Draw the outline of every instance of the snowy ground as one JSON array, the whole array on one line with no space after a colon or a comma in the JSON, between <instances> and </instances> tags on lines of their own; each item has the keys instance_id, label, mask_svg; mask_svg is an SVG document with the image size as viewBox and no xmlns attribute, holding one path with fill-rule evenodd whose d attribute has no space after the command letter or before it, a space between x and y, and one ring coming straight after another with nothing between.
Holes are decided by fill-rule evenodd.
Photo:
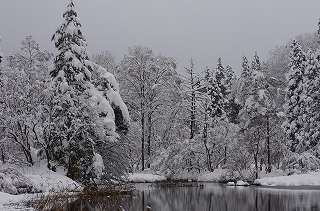
<instances>
[{"instance_id":1,"label":"snowy ground","mask_svg":"<svg viewBox=\"0 0 320 211\"><path fill-rule=\"evenodd\" d=\"M254 184L258 185L269 186L320 186L320 172L312 172L308 174L302 174L286 176L268 177L263 178L255 180Z\"/></svg>"},{"instance_id":2,"label":"snowy ground","mask_svg":"<svg viewBox=\"0 0 320 211\"><path fill-rule=\"evenodd\" d=\"M37 195L31 194L23 194L17 195L19 186L23 186L27 185L32 187L31 191L39 193L61 192L64 191L77 191L82 190L82 186L76 182L65 176L65 172L61 169L57 168L57 173L47 169L46 164L41 163L29 168L25 167L21 168L18 166L14 166L0 165L0 211L4 210L8 211L15 210L33 210L33 209L24 207L21 202L30 200Z\"/></svg>"},{"instance_id":3,"label":"snowy ground","mask_svg":"<svg viewBox=\"0 0 320 211\"><path fill-rule=\"evenodd\" d=\"M64 175L66 174L63 169L57 167L57 172L53 172L47 168L45 163L39 163L34 166L30 167L9 166L4 165L0 166L0 189L7 189L3 191L13 194L17 194L17 190L19 186L32 186L31 192L59 192L67 190L70 191L77 191L82 190L82 186Z\"/></svg>"},{"instance_id":4,"label":"snowy ground","mask_svg":"<svg viewBox=\"0 0 320 211\"><path fill-rule=\"evenodd\" d=\"M130 172L129 177L129 182L140 183L155 182L168 180L167 179L166 177L153 174L149 173L135 173L131 174Z\"/></svg>"},{"instance_id":5,"label":"snowy ground","mask_svg":"<svg viewBox=\"0 0 320 211\"><path fill-rule=\"evenodd\" d=\"M1 192L0 193L0 210L3 211L26 210L34 210L31 208L27 208L22 205L21 202L27 200L27 199L30 195L29 194L13 195L7 193Z\"/></svg>"},{"instance_id":6,"label":"snowy ground","mask_svg":"<svg viewBox=\"0 0 320 211\"><path fill-rule=\"evenodd\" d=\"M173 180L187 180L203 182L217 182L221 179L222 175L225 175L226 171L227 170L221 169L217 169L213 172L204 172L200 174L191 174L187 172L182 172L181 174L173 176ZM130 173L129 176L129 182L140 183L138 182L144 183L148 183L161 181L165 181L168 179L164 176L161 176L154 174L150 171L148 171L144 173Z\"/></svg>"},{"instance_id":7,"label":"snowy ground","mask_svg":"<svg viewBox=\"0 0 320 211\"><path fill-rule=\"evenodd\" d=\"M57 172L53 172L46 169L47 168L40 166L33 167L29 169L24 169L23 175L33 184L35 189L39 191L47 192L69 190L80 190L81 186L65 176L63 176L64 172L61 170ZM255 180L254 184L268 186L320 186L320 171L315 172L311 172L307 174L298 174L287 176L277 176L280 175L286 175L286 172L275 172L272 174L262 175L267 177ZM2 192L0 192L0 210L8 211L21 210L34 210L32 209L23 207L22 202L34 197L32 194L26 194L14 195ZM137 173L129 174L129 182L154 182L167 180L167 177L156 175L151 172L147 172L145 173ZM198 181L205 182L218 182L226 172L224 169L217 169L213 172L205 172L196 176ZM13 183L10 178L6 178L6 181Z\"/></svg>"},{"instance_id":8,"label":"snowy ground","mask_svg":"<svg viewBox=\"0 0 320 211\"><path fill-rule=\"evenodd\" d=\"M287 176L287 173L283 171L279 171L269 174L263 174L261 175L263 178L255 180L254 184L258 185L269 186L320 186L320 171L312 172L305 174L298 174ZM198 175L197 176L193 175L194 176L193 180L200 182L219 182L223 176L227 171L223 169L217 169L213 172L205 172ZM149 182L164 181L167 179L163 176L161 176L150 173L134 173L129 175L129 182ZM177 179L181 179L180 177Z\"/></svg>"}]
</instances>

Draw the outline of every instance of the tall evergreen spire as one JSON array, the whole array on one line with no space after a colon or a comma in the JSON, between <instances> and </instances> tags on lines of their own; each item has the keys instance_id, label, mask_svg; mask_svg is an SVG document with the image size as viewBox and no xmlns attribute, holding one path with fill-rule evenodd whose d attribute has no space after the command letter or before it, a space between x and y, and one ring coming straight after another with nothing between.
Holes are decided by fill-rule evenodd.
<instances>
[{"instance_id":1,"label":"tall evergreen spire","mask_svg":"<svg viewBox=\"0 0 320 211\"><path fill-rule=\"evenodd\" d=\"M259 57L256 51L254 57L255 58L253 58L251 67L253 71L260 71L261 69L261 65Z\"/></svg>"},{"instance_id":2,"label":"tall evergreen spire","mask_svg":"<svg viewBox=\"0 0 320 211\"><path fill-rule=\"evenodd\" d=\"M1 64L3 56L2 52L1 51L1 46L0 49L0 64ZM0 43L2 39L0 35Z\"/></svg>"},{"instance_id":3,"label":"tall evergreen spire","mask_svg":"<svg viewBox=\"0 0 320 211\"><path fill-rule=\"evenodd\" d=\"M318 28L319 26L318 33L318 42L320 45L320 19L319 17Z\"/></svg>"},{"instance_id":4,"label":"tall evergreen spire","mask_svg":"<svg viewBox=\"0 0 320 211\"><path fill-rule=\"evenodd\" d=\"M249 66L247 57L244 55L243 54L242 68L241 73L241 77L248 78L250 77L251 73L250 66Z\"/></svg>"},{"instance_id":5,"label":"tall evergreen spire","mask_svg":"<svg viewBox=\"0 0 320 211\"><path fill-rule=\"evenodd\" d=\"M286 113L286 121L285 126L286 132L291 143L291 150L294 152L298 152L302 148L301 145L304 139L302 135L304 130L303 125L304 125L303 118L304 111L305 107L303 97L303 82L305 74L306 53L302 49L299 43L295 39L291 45L292 50L290 56L290 64L291 68L288 74L288 79L289 83L287 87L288 92L286 102L284 106Z\"/></svg>"},{"instance_id":6,"label":"tall evergreen spire","mask_svg":"<svg viewBox=\"0 0 320 211\"><path fill-rule=\"evenodd\" d=\"M55 78L60 81L68 83L68 85L75 85L79 89L83 88L84 81L90 80L91 76L92 69L88 54L86 50L87 46L86 40L84 35L81 30L81 25L76 12L74 9L74 4L71 0L66 11L63 15L65 20L53 35L52 39L55 43L55 47L59 50L54 60L54 69L50 72L51 76Z\"/></svg>"}]
</instances>

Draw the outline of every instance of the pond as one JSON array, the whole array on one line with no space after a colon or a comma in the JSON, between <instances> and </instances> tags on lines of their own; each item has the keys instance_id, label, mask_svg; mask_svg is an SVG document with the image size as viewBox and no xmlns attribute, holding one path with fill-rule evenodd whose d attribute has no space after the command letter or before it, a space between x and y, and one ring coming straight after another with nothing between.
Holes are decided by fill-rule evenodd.
<instances>
[{"instance_id":1,"label":"pond","mask_svg":"<svg viewBox=\"0 0 320 211\"><path fill-rule=\"evenodd\" d=\"M146 207L150 207L154 211L209 211L213 210L234 211L238 210L243 211L263 210L274 211L278 210L285 211L292 211L307 210L320 211L320 187L273 187L275 188L258 186L242 187L233 187L222 185L215 183L200 183L204 185L194 185L191 187L161 187L150 184L135 184L136 190L132 196L125 196L115 199L102 199L103 202L108 202L108 208L102 204L100 199L99 206L91 204L89 210L119 210L120 205L126 211L142 211L147 210ZM117 205L111 207L110 204L115 204L115 200ZM113 203L109 202L113 200Z\"/></svg>"}]
</instances>

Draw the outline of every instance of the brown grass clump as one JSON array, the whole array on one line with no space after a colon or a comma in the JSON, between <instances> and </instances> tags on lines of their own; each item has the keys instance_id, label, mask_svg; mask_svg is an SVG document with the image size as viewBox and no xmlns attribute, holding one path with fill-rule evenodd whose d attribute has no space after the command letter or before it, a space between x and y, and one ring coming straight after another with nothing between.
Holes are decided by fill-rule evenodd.
<instances>
[{"instance_id":1,"label":"brown grass clump","mask_svg":"<svg viewBox=\"0 0 320 211\"><path fill-rule=\"evenodd\" d=\"M86 189L81 192L74 192L64 191L57 193L49 193L37 194L31 199L26 202L26 206L30 206L34 207L37 211L71 211L102 210L122 210L120 204L122 197L125 197L127 195L131 195L134 189L130 187L125 188L105 187L97 190Z\"/></svg>"}]
</instances>

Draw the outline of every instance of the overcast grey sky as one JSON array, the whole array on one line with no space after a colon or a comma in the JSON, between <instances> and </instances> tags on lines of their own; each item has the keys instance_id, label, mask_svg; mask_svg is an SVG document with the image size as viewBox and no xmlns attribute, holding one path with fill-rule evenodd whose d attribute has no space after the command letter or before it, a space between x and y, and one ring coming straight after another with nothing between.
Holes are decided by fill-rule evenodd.
<instances>
[{"instance_id":1,"label":"overcast grey sky","mask_svg":"<svg viewBox=\"0 0 320 211\"><path fill-rule=\"evenodd\" d=\"M180 69L189 65L189 58L194 58L197 70L201 71L208 67L212 68L216 66L217 60L220 56L224 65L230 64L239 76L243 53L251 60L256 50L262 60L267 59L269 51L277 45L285 44L291 38L299 34L316 31L318 20L320 16L320 0L314 0L74 0L76 10L82 25L83 32L87 38L88 50L91 55L107 50L115 54L117 61L121 60L131 46L140 45L152 48L157 53L176 58ZM0 44L5 58L10 53L20 48L22 40L28 35L33 35L34 39L39 43L41 48L56 52L51 37L57 27L63 20L62 15L68 4L69 0L1 0L0 9L0 34L3 38Z\"/></svg>"}]
</instances>

